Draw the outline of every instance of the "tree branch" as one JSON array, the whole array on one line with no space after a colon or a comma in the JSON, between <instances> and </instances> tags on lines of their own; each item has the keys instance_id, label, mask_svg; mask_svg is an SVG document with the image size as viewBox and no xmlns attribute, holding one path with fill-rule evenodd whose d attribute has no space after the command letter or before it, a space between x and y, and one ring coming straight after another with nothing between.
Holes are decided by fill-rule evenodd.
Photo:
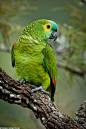
<instances>
[{"instance_id":1,"label":"tree branch","mask_svg":"<svg viewBox=\"0 0 86 129\"><path fill-rule=\"evenodd\" d=\"M72 74L77 75L83 78L85 78L86 73L86 69L85 71L82 71L76 70L68 66L57 63L57 67L63 68L67 70L72 73ZM63 55L62 56L62 52L61 51L57 51L54 53L59 54L66 60L68 60L66 61L71 63L73 62L69 62L71 61ZM73 65L73 64L72 63L72 65Z\"/></svg>"},{"instance_id":2,"label":"tree branch","mask_svg":"<svg viewBox=\"0 0 86 129\"><path fill-rule=\"evenodd\" d=\"M10 49L0 48L0 51L5 52L11 53L11 50Z\"/></svg>"},{"instance_id":3,"label":"tree branch","mask_svg":"<svg viewBox=\"0 0 86 129\"><path fill-rule=\"evenodd\" d=\"M63 68L74 74L79 76L83 78L85 77L86 72L84 71L78 71L71 68L67 66L65 66L61 64L57 63L57 67Z\"/></svg>"},{"instance_id":4,"label":"tree branch","mask_svg":"<svg viewBox=\"0 0 86 129\"><path fill-rule=\"evenodd\" d=\"M86 102L85 102L81 105L79 110L77 111L76 115L75 120L74 120L68 116L64 114L61 114L56 106L51 100L48 95L43 93L44 92L38 91L36 92L31 95L30 96L31 86L30 84L25 84L19 85L18 81L16 81L13 79L8 75L0 68L0 99L2 99L12 104L17 104L23 107L25 107L31 109L34 113L36 117L36 118L40 118L40 119L42 123L45 127L47 129L86 129Z\"/></svg>"}]
</instances>

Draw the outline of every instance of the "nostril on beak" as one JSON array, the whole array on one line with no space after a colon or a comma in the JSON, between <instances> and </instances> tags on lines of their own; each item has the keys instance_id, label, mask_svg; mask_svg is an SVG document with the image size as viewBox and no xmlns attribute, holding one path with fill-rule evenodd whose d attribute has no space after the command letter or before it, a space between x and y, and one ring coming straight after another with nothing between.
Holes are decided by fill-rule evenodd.
<instances>
[{"instance_id":1,"label":"nostril on beak","mask_svg":"<svg viewBox=\"0 0 86 129\"><path fill-rule=\"evenodd\" d=\"M56 32L57 32L57 29L53 30Z\"/></svg>"}]
</instances>

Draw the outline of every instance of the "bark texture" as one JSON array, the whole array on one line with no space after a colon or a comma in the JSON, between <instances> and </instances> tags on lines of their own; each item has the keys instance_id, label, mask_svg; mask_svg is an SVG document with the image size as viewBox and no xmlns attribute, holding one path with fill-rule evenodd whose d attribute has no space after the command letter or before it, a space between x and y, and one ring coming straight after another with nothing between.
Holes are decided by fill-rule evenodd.
<instances>
[{"instance_id":1,"label":"bark texture","mask_svg":"<svg viewBox=\"0 0 86 129\"><path fill-rule=\"evenodd\" d=\"M43 93L44 92L38 91L36 92L31 95L30 92L32 88L30 84L25 84L19 85L19 82L13 79L8 75L0 68L0 99L2 99L12 104L17 104L23 107L31 109L34 113L37 119L38 118L39 118L46 129L86 129L86 102L83 103L77 111L75 116L75 120L74 120L65 114L61 114L56 106L51 100L48 95Z\"/></svg>"}]
</instances>

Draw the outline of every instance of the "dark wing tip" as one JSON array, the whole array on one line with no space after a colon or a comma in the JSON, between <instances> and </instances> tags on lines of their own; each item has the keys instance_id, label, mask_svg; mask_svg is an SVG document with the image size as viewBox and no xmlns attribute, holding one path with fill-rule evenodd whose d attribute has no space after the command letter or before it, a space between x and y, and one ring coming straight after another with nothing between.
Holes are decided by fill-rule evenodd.
<instances>
[{"instance_id":1,"label":"dark wing tip","mask_svg":"<svg viewBox=\"0 0 86 129\"><path fill-rule=\"evenodd\" d=\"M14 65L16 64L12 63L12 67L16 66Z\"/></svg>"}]
</instances>

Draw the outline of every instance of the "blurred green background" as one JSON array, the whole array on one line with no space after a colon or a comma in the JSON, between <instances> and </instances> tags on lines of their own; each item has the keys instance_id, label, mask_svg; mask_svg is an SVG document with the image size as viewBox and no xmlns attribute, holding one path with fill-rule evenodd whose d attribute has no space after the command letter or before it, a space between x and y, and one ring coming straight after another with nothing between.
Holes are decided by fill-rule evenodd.
<instances>
[{"instance_id":1,"label":"blurred green background","mask_svg":"<svg viewBox=\"0 0 86 129\"><path fill-rule=\"evenodd\" d=\"M51 42L56 54L57 64L57 86L55 96L55 102L61 113L67 114L73 118L74 118L74 114L79 107L79 106L82 102L86 100L86 5L79 0L73 0L69 1L69 0L36 0L0 0L0 67L9 75L13 78L17 80L17 76L16 73L15 68L12 68L11 61L11 56L10 52L12 45L15 41L20 35L23 28L30 24L32 22L39 19L48 19L53 20L58 24L59 28L59 36L56 42L54 43ZM36 120L35 116L31 110L25 109L17 105L11 104L8 103L2 100L0 100L0 127L19 127L22 129L37 129L39 128L44 129L43 125L41 124L39 120Z\"/></svg>"}]
</instances>

